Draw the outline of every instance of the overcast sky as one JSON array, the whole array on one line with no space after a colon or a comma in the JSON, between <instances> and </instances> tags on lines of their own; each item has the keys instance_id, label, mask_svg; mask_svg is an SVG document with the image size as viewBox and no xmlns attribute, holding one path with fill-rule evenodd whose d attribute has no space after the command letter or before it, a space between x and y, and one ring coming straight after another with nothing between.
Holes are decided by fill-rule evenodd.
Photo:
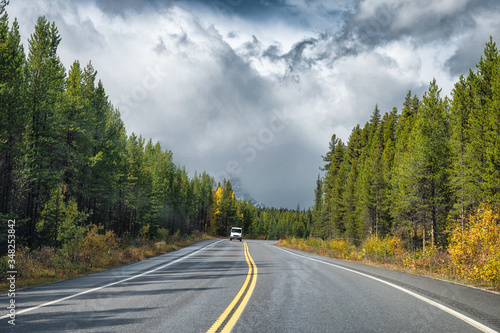
<instances>
[{"instance_id":1,"label":"overcast sky","mask_svg":"<svg viewBox=\"0 0 500 333\"><path fill-rule=\"evenodd\" d=\"M496 42L500 35L500 2L496 0L359 0L355 1L297 0L224 0L188 1L132 0L120 1L12 0L7 8L11 21L17 16L26 51L37 17L43 15L56 23L62 38L58 52L67 70L77 58L84 66L91 60L113 104L119 108L128 134L133 132L160 142L163 147L172 151L176 163L184 165L191 172L205 170L218 177L238 176L246 190L257 200L268 206L294 208L299 204L302 209L312 205L315 182L332 133L346 141L353 127L367 122L376 104L384 113L401 106L408 90L421 97L433 77L448 97L459 76L475 66L491 34Z\"/></svg>"}]
</instances>

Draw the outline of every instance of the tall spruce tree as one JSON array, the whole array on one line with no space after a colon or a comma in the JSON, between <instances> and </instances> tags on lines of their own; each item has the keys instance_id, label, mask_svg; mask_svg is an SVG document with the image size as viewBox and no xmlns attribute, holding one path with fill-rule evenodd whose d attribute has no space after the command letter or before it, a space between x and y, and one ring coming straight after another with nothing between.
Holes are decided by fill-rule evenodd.
<instances>
[{"instance_id":1,"label":"tall spruce tree","mask_svg":"<svg viewBox=\"0 0 500 333\"><path fill-rule=\"evenodd\" d=\"M61 122L58 117L61 106L65 83L65 70L57 54L57 49L61 39L54 23L50 24L45 17L40 17L35 26L35 31L29 39L29 52L25 72L25 76L27 81L26 96L27 117L24 138L22 174L24 179L24 190L26 194L26 209L29 220L28 227L31 242L35 239L35 226L39 218L40 212L49 198L51 190L56 187L60 180L62 172L61 166L56 164L57 159L53 156L59 153L60 131Z\"/></svg>"},{"instance_id":2,"label":"tall spruce tree","mask_svg":"<svg viewBox=\"0 0 500 333\"><path fill-rule=\"evenodd\" d=\"M475 81L475 74L471 70L466 80L462 74L452 93L453 97L450 115L450 149L452 162L450 168L450 184L454 193L454 204L451 213L451 219L459 219L463 230L466 216L476 203L476 199L472 196L474 184L472 180L472 170L471 162L468 156L471 139L469 133L469 119L471 111L474 107L474 95L472 89L472 82Z\"/></svg>"},{"instance_id":3,"label":"tall spruce tree","mask_svg":"<svg viewBox=\"0 0 500 333\"><path fill-rule=\"evenodd\" d=\"M357 208L359 221L364 234L367 231L378 236L379 223L380 221L385 187L383 169L383 161L382 157L383 151L383 128L380 123L380 111L376 105L368 126L369 127L366 147L364 148L360 158L361 167L358 182L358 201ZM361 226L361 221L363 222L363 226Z\"/></svg>"},{"instance_id":4,"label":"tall spruce tree","mask_svg":"<svg viewBox=\"0 0 500 333\"><path fill-rule=\"evenodd\" d=\"M328 171L331 165L332 160L335 153L335 149L339 140L341 140L334 134L333 134L330 141L329 145L329 149L326 155L322 156L323 160L326 164L321 168L319 168L323 171Z\"/></svg>"},{"instance_id":5,"label":"tall spruce tree","mask_svg":"<svg viewBox=\"0 0 500 333\"><path fill-rule=\"evenodd\" d=\"M0 116L0 214L14 213L17 209L19 200L15 200L19 195L20 184L15 184L16 172L18 167L17 162L20 156L20 149L23 129L26 121L24 106L23 108L25 93L24 79L22 71L25 61L25 56L19 32L19 27L16 19L9 30L8 16L3 7L0 11Z\"/></svg>"},{"instance_id":6,"label":"tall spruce tree","mask_svg":"<svg viewBox=\"0 0 500 333\"><path fill-rule=\"evenodd\" d=\"M452 162L450 170L453 189L456 198L451 217L453 219L459 219L463 227L465 216L482 203L500 204L500 166L500 130L498 125L500 118L500 96L500 59L496 45L490 36L490 41L485 45L484 53L477 67L477 72L470 70L467 77L461 76L453 91L453 100L450 119Z\"/></svg>"},{"instance_id":7,"label":"tall spruce tree","mask_svg":"<svg viewBox=\"0 0 500 333\"><path fill-rule=\"evenodd\" d=\"M381 189L382 191L381 195L382 201L379 214L380 214L379 228L381 229L382 234L386 235L392 233L393 220L390 214L391 208L391 183L393 175L393 168L394 164L396 140L397 118L398 109L395 106L390 113L386 113L382 119L381 130L383 139L382 167L383 179L381 180L383 185Z\"/></svg>"},{"instance_id":8,"label":"tall spruce tree","mask_svg":"<svg viewBox=\"0 0 500 333\"><path fill-rule=\"evenodd\" d=\"M450 186L448 168L450 164L450 158L448 141L449 133L448 119L449 113L449 104L447 98L443 99L439 96L441 91L434 80L430 84L429 89L425 92L416 121L415 162L415 171L414 178L416 189L418 218L425 231L430 231L431 245L439 244L443 246L447 240L444 233L446 220L450 207Z\"/></svg>"},{"instance_id":9,"label":"tall spruce tree","mask_svg":"<svg viewBox=\"0 0 500 333\"><path fill-rule=\"evenodd\" d=\"M393 167L390 181L389 196L388 200L391 206L390 214L395 223L393 227L396 234L403 236L407 236L410 244L414 247L418 230L417 218L415 209L416 201L415 183L413 177L415 165L415 157L413 153L415 144L415 127L416 119L420 106L420 102L417 96L412 97L411 91L409 91L403 104L402 112L397 121L397 127L395 135L395 141Z\"/></svg>"},{"instance_id":10,"label":"tall spruce tree","mask_svg":"<svg viewBox=\"0 0 500 333\"><path fill-rule=\"evenodd\" d=\"M342 199L343 199L344 217L345 234L349 238L356 239L360 239L363 237L364 229L364 223L358 219L359 213L359 208L358 204L360 199L360 192L358 179L361 166L360 161L360 157L366 145L369 128L369 123L367 123L362 130L359 125L354 128L349 138L346 150L346 158L344 161L347 167L347 176L344 187Z\"/></svg>"},{"instance_id":11,"label":"tall spruce tree","mask_svg":"<svg viewBox=\"0 0 500 333\"><path fill-rule=\"evenodd\" d=\"M313 217L313 221L311 233L313 237L324 237L323 230L324 229L323 224L323 217L322 219L323 211L323 181L318 174L318 178L316 182L316 188L314 191L314 196Z\"/></svg>"},{"instance_id":12,"label":"tall spruce tree","mask_svg":"<svg viewBox=\"0 0 500 333\"><path fill-rule=\"evenodd\" d=\"M474 109L470 118L471 122L472 138L471 143L475 148L471 147L471 150L479 147L479 159L476 171L480 182L483 195L482 201L491 203L496 205L500 204L500 127L499 123L500 119L500 59L498 50L491 36L490 41L485 45L484 54L479 61L476 89L476 97L477 105Z\"/></svg>"},{"instance_id":13,"label":"tall spruce tree","mask_svg":"<svg viewBox=\"0 0 500 333\"><path fill-rule=\"evenodd\" d=\"M324 194L324 199L322 213L322 222L323 230L321 231L322 237L331 239L332 237L335 238L343 234L345 230L344 223L343 194L348 163L344 161L345 144L339 139L334 150L328 171L327 171L322 185Z\"/></svg>"}]
</instances>

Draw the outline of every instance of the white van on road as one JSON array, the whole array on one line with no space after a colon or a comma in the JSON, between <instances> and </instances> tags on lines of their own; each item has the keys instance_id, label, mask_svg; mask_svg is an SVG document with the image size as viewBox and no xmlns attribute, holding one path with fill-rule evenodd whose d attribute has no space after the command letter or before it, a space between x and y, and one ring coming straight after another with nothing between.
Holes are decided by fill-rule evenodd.
<instances>
[{"instance_id":1,"label":"white van on road","mask_svg":"<svg viewBox=\"0 0 500 333\"><path fill-rule=\"evenodd\" d=\"M232 241L232 239L239 239L241 243L242 239L242 228L237 227L233 227L231 228L230 237L230 241Z\"/></svg>"}]
</instances>

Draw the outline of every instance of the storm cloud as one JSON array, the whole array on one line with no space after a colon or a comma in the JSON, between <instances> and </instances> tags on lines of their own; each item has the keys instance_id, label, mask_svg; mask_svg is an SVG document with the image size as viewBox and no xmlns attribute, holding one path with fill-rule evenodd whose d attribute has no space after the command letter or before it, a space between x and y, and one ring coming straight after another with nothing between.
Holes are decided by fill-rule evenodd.
<instances>
[{"instance_id":1,"label":"storm cloud","mask_svg":"<svg viewBox=\"0 0 500 333\"><path fill-rule=\"evenodd\" d=\"M44 15L58 27L62 38L59 53L67 69L76 58L85 63L91 60L112 102L120 111L128 132L151 138L173 152L176 163L184 165L190 172L206 170L216 177L239 177L242 185L254 198L269 206L295 208L299 203L302 208L312 205L313 189L332 133L346 141L353 126L367 122L376 104L384 112L400 106L408 90L421 96L434 76L444 93L449 95L460 74L475 66L490 35L495 39L500 35L498 18L500 7L497 1L452 0L419 2L406 0L320 1L295 0L265 1L236 0L180 1L79 1L17 0L6 7L11 19L18 18L25 47L38 15Z\"/></svg>"}]
</instances>

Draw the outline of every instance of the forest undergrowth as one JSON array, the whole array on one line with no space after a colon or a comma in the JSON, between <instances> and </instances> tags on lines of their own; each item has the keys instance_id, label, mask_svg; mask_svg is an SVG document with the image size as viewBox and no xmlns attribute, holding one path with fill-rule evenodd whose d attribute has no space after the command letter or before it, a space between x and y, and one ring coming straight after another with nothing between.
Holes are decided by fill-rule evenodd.
<instances>
[{"instance_id":1,"label":"forest undergrowth","mask_svg":"<svg viewBox=\"0 0 500 333\"><path fill-rule=\"evenodd\" d=\"M374 236L367 238L358 246L354 245L352 240L342 239L326 240L311 237L306 239L293 237L286 237L280 240L278 245L323 256L340 259L354 261L417 274L433 277L490 290L500 291L500 253L498 245L500 241L500 213L489 207L482 207L470 216L462 229L460 224L451 230L449 247L445 249L429 245L424 248L412 249L408 248L407 242L396 236L378 237Z\"/></svg>"},{"instance_id":2,"label":"forest undergrowth","mask_svg":"<svg viewBox=\"0 0 500 333\"><path fill-rule=\"evenodd\" d=\"M160 230L158 238L152 239L145 237L139 238L117 237L113 231L104 231L102 227L98 227L94 225L86 230L85 234L76 237L61 248L46 246L36 250L31 250L27 247L19 248L16 254L16 263L19 268L17 275L16 287L19 289L68 279L135 262L177 250L209 238L206 234L196 231L189 235L181 235L179 231L170 235L167 229ZM9 288L7 277L8 267L8 256L0 257L0 272L2 273L0 287L0 292L6 292Z\"/></svg>"}]
</instances>

